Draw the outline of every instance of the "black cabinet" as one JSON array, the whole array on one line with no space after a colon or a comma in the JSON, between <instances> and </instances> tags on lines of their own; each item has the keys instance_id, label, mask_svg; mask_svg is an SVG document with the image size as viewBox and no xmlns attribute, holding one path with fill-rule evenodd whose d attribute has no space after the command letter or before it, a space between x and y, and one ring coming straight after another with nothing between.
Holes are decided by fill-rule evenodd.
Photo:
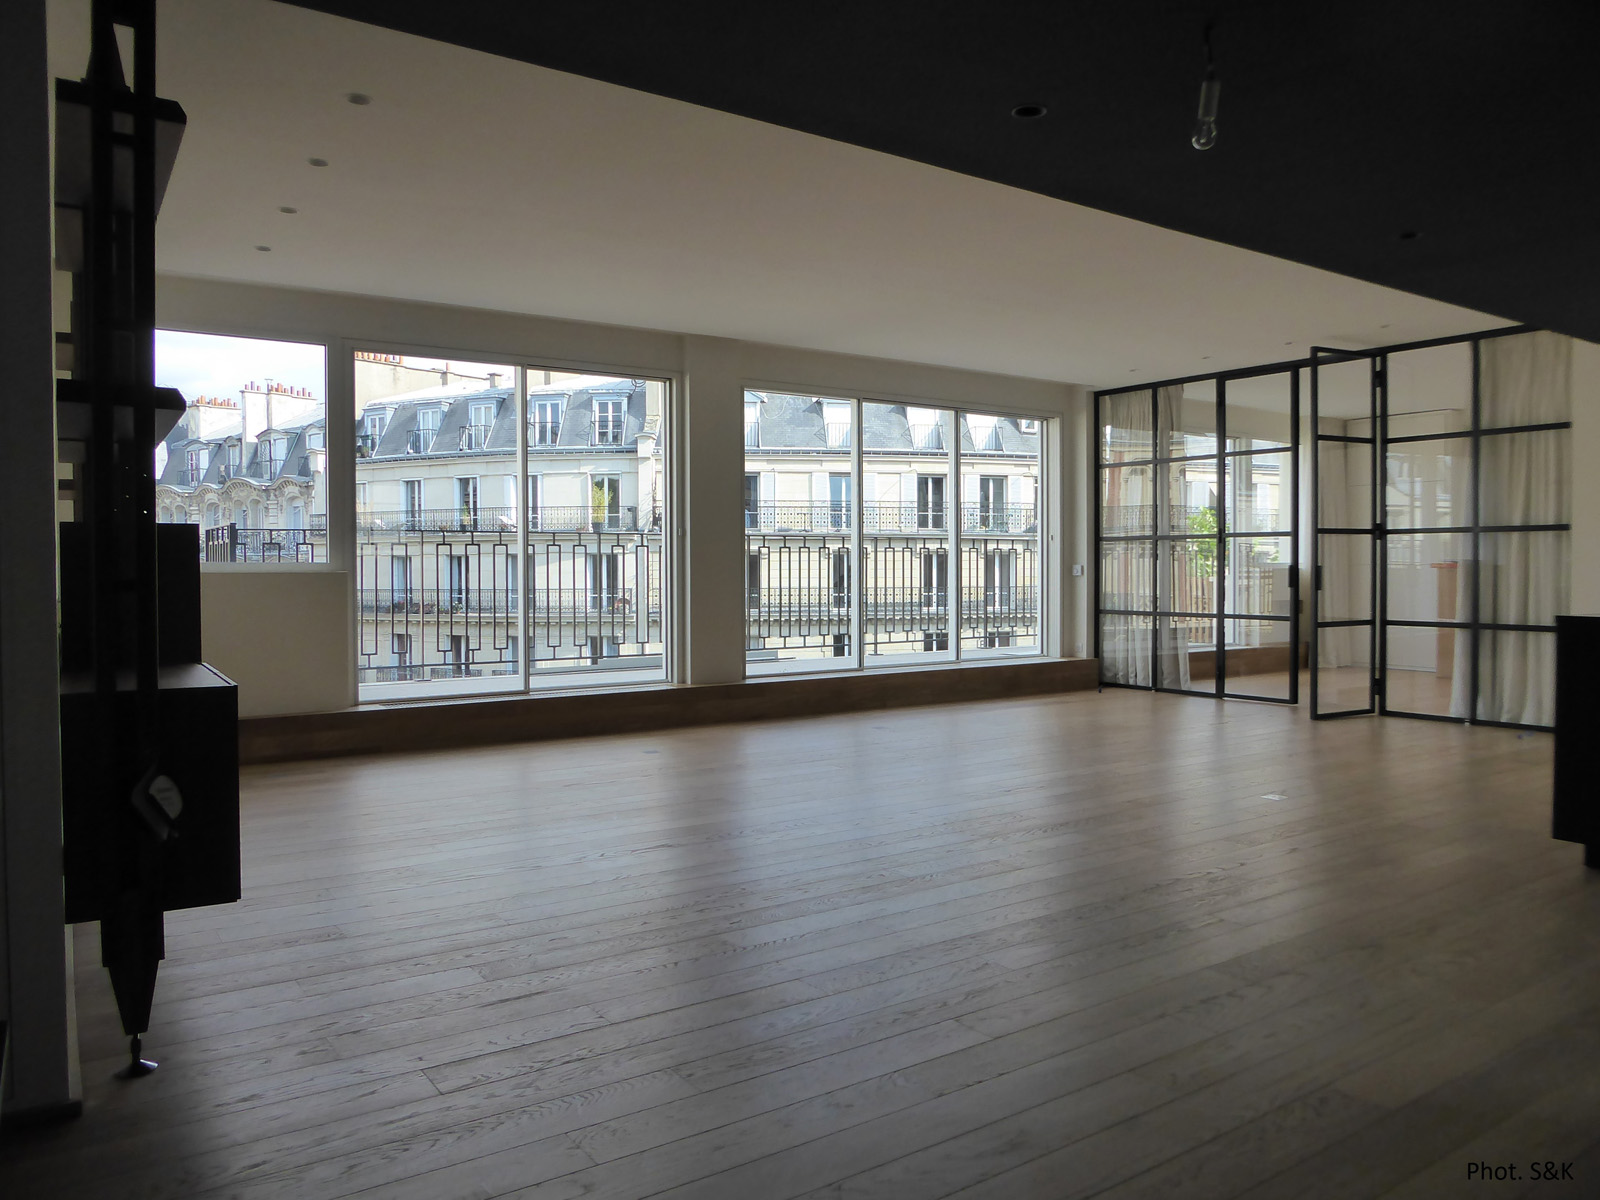
<instances>
[{"instance_id":1,"label":"black cabinet","mask_svg":"<svg viewBox=\"0 0 1600 1200\"><path fill-rule=\"evenodd\" d=\"M1600 616L1558 616L1557 621L1557 706L1552 837L1585 844L1585 864L1600 868Z\"/></svg>"}]
</instances>

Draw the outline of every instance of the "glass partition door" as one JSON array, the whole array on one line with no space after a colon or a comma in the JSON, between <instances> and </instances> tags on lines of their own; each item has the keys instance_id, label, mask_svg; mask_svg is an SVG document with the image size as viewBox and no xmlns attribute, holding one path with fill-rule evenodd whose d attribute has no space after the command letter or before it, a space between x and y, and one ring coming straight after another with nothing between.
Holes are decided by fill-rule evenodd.
<instances>
[{"instance_id":1,"label":"glass partition door","mask_svg":"<svg viewBox=\"0 0 1600 1200\"><path fill-rule=\"evenodd\" d=\"M1314 576L1312 605L1311 700L1313 718L1371 714L1377 709L1377 631L1379 571L1377 513L1375 493L1379 414L1379 373L1375 356L1329 358L1317 353L1310 366L1313 479Z\"/></svg>"}]
</instances>

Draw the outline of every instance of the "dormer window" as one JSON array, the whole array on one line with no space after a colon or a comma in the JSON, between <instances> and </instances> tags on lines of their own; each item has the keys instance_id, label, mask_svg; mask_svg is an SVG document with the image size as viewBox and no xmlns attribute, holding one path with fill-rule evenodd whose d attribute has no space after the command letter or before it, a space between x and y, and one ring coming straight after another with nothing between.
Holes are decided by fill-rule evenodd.
<instances>
[{"instance_id":1,"label":"dormer window","mask_svg":"<svg viewBox=\"0 0 1600 1200\"><path fill-rule=\"evenodd\" d=\"M460 450L480 450L487 447L495 416L496 405L492 402L474 402L469 405L468 424L462 428L460 440Z\"/></svg>"},{"instance_id":2,"label":"dormer window","mask_svg":"<svg viewBox=\"0 0 1600 1200\"><path fill-rule=\"evenodd\" d=\"M822 405L825 429L826 446L831 449L843 449L850 447L851 410L849 401L824 401Z\"/></svg>"},{"instance_id":3,"label":"dormer window","mask_svg":"<svg viewBox=\"0 0 1600 1200\"><path fill-rule=\"evenodd\" d=\"M1039 430L1039 420L1030 418L1022 418L1017 421L1019 431L1025 434L1036 434Z\"/></svg>"},{"instance_id":4,"label":"dormer window","mask_svg":"<svg viewBox=\"0 0 1600 1200\"><path fill-rule=\"evenodd\" d=\"M535 400L530 410L530 444L545 446L558 445L564 401L560 398Z\"/></svg>"},{"instance_id":5,"label":"dormer window","mask_svg":"<svg viewBox=\"0 0 1600 1200\"><path fill-rule=\"evenodd\" d=\"M925 451L940 451L943 447L939 410L907 406L906 412L912 448Z\"/></svg>"},{"instance_id":6,"label":"dormer window","mask_svg":"<svg viewBox=\"0 0 1600 1200\"><path fill-rule=\"evenodd\" d=\"M972 445L975 452L998 451L1002 449L1000 438L998 418L991 415L968 414L965 418Z\"/></svg>"},{"instance_id":7,"label":"dormer window","mask_svg":"<svg viewBox=\"0 0 1600 1200\"><path fill-rule=\"evenodd\" d=\"M760 400L747 397L744 402L744 443L747 448L755 448L759 446L759 424Z\"/></svg>"},{"instance_id":8,"label":"dormer window","mask_svg":"<svg viewBox=\"0 0 1600 1200\"><path fill-rule=\"evenodd\" d=\"M621 445L623 440L624 401L619 398L607 398L594 400L594 445Z\"/></svg>"},{"instance_id":9,"label":"dormer window","mask_svg":"<svg viewBox=\"0 0 1600 1200\"><path fill-rule=\"evenodd\" d=\"M418 411L417 422L418 430L422 432L423 436L431 442L432 438L437 435L442 419L442 411L436 407Z\"/></svg>"}]
</instances>

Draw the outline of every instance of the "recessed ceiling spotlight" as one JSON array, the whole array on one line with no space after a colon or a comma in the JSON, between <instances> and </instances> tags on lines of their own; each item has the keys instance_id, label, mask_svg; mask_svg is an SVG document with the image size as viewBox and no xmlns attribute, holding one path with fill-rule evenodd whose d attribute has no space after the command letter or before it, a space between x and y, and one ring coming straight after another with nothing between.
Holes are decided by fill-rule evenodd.
<instances>
[{"instance_id":1,"label":"recessed ceiling spotlight","mask_svg":"<svg viewBox=\"0 0 1600 1200\"><path fill-rule=\"evenodd\" d=\"M1201 361L1209 361L1213 356L1207 355L1205 356L1201 356Z\"/></svg>"},{"instance_id":2,"label":"recessed ceiling spotlight","mask_svg":"<svg viewBox=\"0 0 1600 1200\"><path fill-rule=\"evenodd\" d=\"M272 248L266 245L255 245L255 250L259 252L270 252Z\"/></svg>"},{"instance_id":3,"label":"recessed ceiling spotlight","mask_svg":"<svg viewBox=\"0 0 1600 1200\"><path fill-rule=\"evenodd\" d=\"M1406 241L1410 241L1415 240L1419 236L1417 231L1412 229L1406 229L1399 232L1399 240Z\"/></svg>"},{"instance_id":4,"label":"recessed ceiling spotlight","mask_svg":"<svg viewBox=\"0 0 1600 1200\"><path fill-rule=\"evenodd\" d=\"M1036 119L1045 115L1048 111L1045 105L1034 103L1028 103L1016 106L1011 111L1012 117L1020 119Z\"/></svg>"},{"instance_id":5,"label":"recessed ceiling spotlight","mask_svg":"<svg viewBox=\"0 0 1600 1200\"><path fill-rule=\"evenodd\" d=\"M307 160L309 164L314 167L327 167L329 164L328 160L318 157L312 157Z\"/></svg>"},{"instance_id":6,"label":"recessed ceiling spotlight","mask_svg":"<svg viewBox=\"0 0 1600 1200\"><path fill-rule=\"evenodd\" d=\"M370 95L358 92L347 93L345 97L349 104L360 106L365 106L372 104L372 98Z\"/></svg>"},{"instance_id":7,"label":"recessed ceiling spotlight","mask_svg":"<svg viewBox=\"0 0 1600 1200\"><path fill-rule=\"evenodd\" d=\"M278 211L282 214L289 215L293 215L299 212L298 208L291 206L279 206Z\"/></svg>"},{"instance_id":8,"label":"recessed ceiling spotlight","mask_svg":"<svg viewBox=\"0 0 1600 1200\"><path fill-rule=\"evenodd\" d=\"M1390 323L1384 323L1379 325L1379 329L1387 329L1391 327Z\"/></svg>"}]
</instances>

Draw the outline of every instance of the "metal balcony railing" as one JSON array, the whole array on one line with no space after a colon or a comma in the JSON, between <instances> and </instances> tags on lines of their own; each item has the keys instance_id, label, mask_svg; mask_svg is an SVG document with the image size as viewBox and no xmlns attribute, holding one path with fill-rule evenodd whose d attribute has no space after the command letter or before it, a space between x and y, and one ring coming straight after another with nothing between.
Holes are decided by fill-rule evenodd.
<instances>
[{"instance_id":1,"label":"metal balcony railing","mask_svg":"<svg viewBox=\"0 0 1600 1200\"><path fill-rule=\"evenodd\" d=\"M529 446L554 446L559 443L560 421L544 421L530 418L529 425Z\"/></svg>"},{"instance_id":2,"label":"metal balcony railing","mask_svg":"<svg viewBox=\"0 0 1600 1200\"><path fill-rule=\"evenodd\" d=\"M745 510L745 525L748 532L781 533L828 533L849 531L851 508L826 502L761 504ZM948 523L953 515L952 506L898 502L863 504L864 533L894 533L907 534L948 532ZM1038 530L1037 513L1033 505L992 505L974 501L961 504L962 534L1036 534Z\"/></svg>"},{"instance_id":3,"label":"metal balcony railing","mask_svg":"<svg viewBox=\"0 0 1600 1200\"><path fill-rule=\"evenodd\" d=\"M1103 505L1101 511L1101 532L1108 535L1125 535L1150 534L1154 532L1152 524L1157 514L1157 506L1152 504ZM1203 514L1210 514L1215 511L1208 506L1169 505L1166 510L1166 523L1159 532L1179 534L1191 531Z\"/></svg>"},{"instance_id":4,"label":"metal balcony railing","mask_svg":"<svg viewBox=\"0 0 1600 1200\"><path fill-rule=\"evenodd\" d=\"M432 449L438 433L437 428L417 428L408 432L405 454L422 454L429 453Z\"/></svg>"},{"instance_id":5,"label":"metal balcony railing","mask_svg":"<svg viewBox=\"0 0 1600 1200\"><path fill-rule=\"evenodd\" d=\"M327 561L325 528L295 529L249 529L231 523L204 530L203 560L212 563L323 563Z\"/></svg>"},{"instance_id":6,"label":"metal balcony railing","mask_svg":"<svg viewBox=\"0 0 1600 1200\"><path fill-rule=\"evenodd\" d=\"M363 430L358 432L356 436L356 456L361 459L370 458L375 454L381 435L377 433Z\"/></svg>"},{"instance_id":7,"label":"metal balcony railing","mask_svg":"<svg viewBox=\"0 0 1600 1200\"><path fill-rule=\"evenodd\" d=\"M462 451L475 451L482 450L487 448L492 429L492 425L466 425L461 428L458 440L458 449Z\"/></svg>"},{"instance_id":8,"label":"metal balcony railing","mask_svg":"<svg viewBox=\"0 0 1600 1200\"><path fill-rule=\"evenodd\" d=\"M362 533L485 532L515 533L518 510L512 507L462 507L445 509L363 511L358 518L358 528ZM661 510L621 506L614 508L576 505L537 507L529 513L528 527L531 532L654 532L661 530Z\"/></svg>"}]
</instances>

